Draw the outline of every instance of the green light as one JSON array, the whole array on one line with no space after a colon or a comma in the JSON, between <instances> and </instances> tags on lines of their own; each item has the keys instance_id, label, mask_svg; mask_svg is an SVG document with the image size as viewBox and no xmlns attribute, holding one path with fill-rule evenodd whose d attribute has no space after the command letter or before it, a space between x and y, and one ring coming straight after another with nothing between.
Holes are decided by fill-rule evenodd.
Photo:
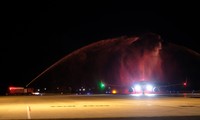
<instances>
[{"instance_id":1,"label":"green light","mask_svg":"<svg viewBox=\"0 0 200 120\"><path fill-rule=\"evenodd\" d=\"M101 83L100 87L101 85L101 88L103 88L105 87L105 84Z\"/></svg>"},{"instance_id":2,"label":"green light","mask_svg":"<svg viewBox=\"0 0 200 120\"><path fill-rule=\"evenodd\" d=\"M102 90L103 89L105 88L105 84L102 82L100 82L99 86Z\"/></svg>"}]
</instances>

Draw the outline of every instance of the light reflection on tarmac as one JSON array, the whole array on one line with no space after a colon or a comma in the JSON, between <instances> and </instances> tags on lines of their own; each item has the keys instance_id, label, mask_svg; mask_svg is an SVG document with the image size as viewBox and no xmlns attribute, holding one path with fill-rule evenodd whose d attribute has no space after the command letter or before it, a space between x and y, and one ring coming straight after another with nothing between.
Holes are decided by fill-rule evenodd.
<instances>
[{"instance_id":1,"label":"light reflection on tarmac","mask_svg":"<svg viewBox=\"0 0 200 120\"><path fill-rule=\"evenodd\" d=\"M0 96L0 119L43 119L78 118L118 118L141 117L151 117L172 116L200 116L200 98L181 97L169 96L141 96L119 95L48 95L44 96Z\"/></svg>"}]
</instances>

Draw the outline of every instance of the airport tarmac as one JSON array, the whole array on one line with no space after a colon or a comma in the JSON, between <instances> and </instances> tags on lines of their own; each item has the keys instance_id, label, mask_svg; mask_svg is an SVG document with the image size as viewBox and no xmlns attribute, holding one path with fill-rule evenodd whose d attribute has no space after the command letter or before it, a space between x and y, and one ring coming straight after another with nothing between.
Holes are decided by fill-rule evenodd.
<instances>
[{"instance_id":1,"label":"airport tarmac","mask_svg":"<svg viewBox=\"0 0 200 120\"><path fill-rule=\"evenodd\" d=\"M182 96L143 96L121 95L46 95L44 96L0 96L0 119L90 119L121 119L128 118L126 119L148 117L152 118L169 117L176 117L183 118L188 116L196 119L200 118L200 97L194 98Z\"/></svg>"}]
</instances>

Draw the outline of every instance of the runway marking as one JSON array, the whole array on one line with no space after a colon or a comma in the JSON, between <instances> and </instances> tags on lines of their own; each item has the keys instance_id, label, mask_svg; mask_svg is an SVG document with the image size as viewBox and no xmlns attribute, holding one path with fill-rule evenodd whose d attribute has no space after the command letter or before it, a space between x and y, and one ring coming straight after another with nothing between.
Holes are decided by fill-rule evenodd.
<instances>
[{"instance_id":1,"label":"runway marking","mask_svg":"<svg viewBox=\"0 0 200 120\"><path fill-rule=\"evenodd\" d=\"M109 105L83 105L83 107L107 107L111 105ZM75 105L67 105L69 106L63 105L59 105L55 106L49 106L52 107L78 107Z\"/></svg>"},{"instance_id":2,"label":"runway marking","mask_svg":"<svg viewBox=\"0 0 200 120\"><path fill-rule=\"evenodd\" d=\"M108 107L110 105L84 105L84 107Z\"/></svg>"},{"instance_id":3,"label":"runway marking","mask_svg":"<svg viewBox=\"0 0 200 120\"><path fill-rule=\"evenodd\" d=\"M71 105L65 106L66 105L61 106L63 105L60 105L56 106L49 106L52 107L77 107L75 105Z\"/></svg>"},{"instance_id":4,"label":"runway marking","mask_svg":"<svg viewBox=\"0 0 200 120\"><path fill-rule=\"evenodd\" d=\"M31 115L30 114L31 110L30 106L27 106L27 119L31 119Z\"/></svg>"},{"instance_id":5,"label":"runway marking","mask_svg":"<svg viewBox=\"0 0 200 120\"><path fill-rule=\"evenodd\" d=\"M179 107L197 107L195 106L191 106L187 105L183 105Z\"/></svg>"}]
</instances>

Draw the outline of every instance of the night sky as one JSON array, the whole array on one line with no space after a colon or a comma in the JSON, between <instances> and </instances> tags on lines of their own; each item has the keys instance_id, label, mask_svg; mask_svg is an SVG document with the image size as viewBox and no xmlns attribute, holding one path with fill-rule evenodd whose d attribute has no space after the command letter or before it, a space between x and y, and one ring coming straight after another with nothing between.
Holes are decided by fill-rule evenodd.
<instances>
[{"instance_id":1,"label":"night sky","mask_svg":"<svg viewBox=\"0 0 200 120\"><path fill-rule=\"evenodd\" d=\"M147 32L153 32L159 34L164 41L173 43L187 47L200 53L199 40L199 29L200 25L199 20L199 9L197 2L166 2L157 1L125 2L112 0L108 2L97 1L83 2L78 1L74 2L48 1L37 2L33 1L26 2L22 1L13 2L13 1L2 3L1 26L2 31L0 49L1 57L1 79L0 77L1 82L0 86L2 91L8 86L12 85L15 86L24 86L27 84L39 74L51 65L71 52L91 43L104 39Z\"/></svg>"}]
</instances>

